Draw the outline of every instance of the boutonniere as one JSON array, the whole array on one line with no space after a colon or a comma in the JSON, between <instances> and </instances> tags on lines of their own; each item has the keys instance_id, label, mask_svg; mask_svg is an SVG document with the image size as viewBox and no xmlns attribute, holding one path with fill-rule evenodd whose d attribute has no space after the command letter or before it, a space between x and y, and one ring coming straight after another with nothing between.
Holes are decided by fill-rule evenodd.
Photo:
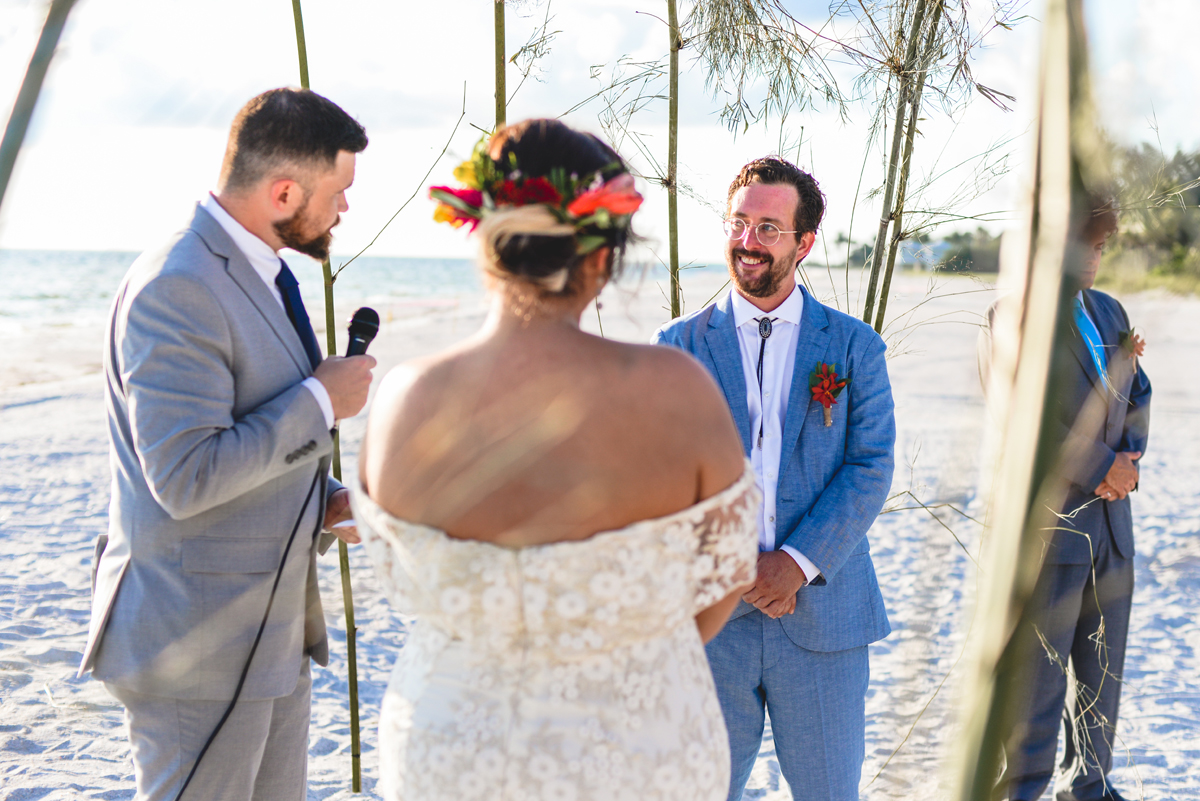
<instances>
[{"instance_id":1,"label":"boutonniere","mask_svg":"<svg viewBox=\"0 0 1200 801\"><path fill-rule=\"evenodd\" d=\"M810 387L814 400L823 405L824 419L824 424L827 428L832 425L832 407L836 402L836 398L850 381L849 377L839 378L836 369L836 364L831 365L820 362L810 376Z\"/></svg>"},{"instance_id":2,"label":"boutonniere","mask_svg":"<svg viewBox=\"0 0 1200 801\"><path fill-rule=\"evenodd\" d=\"M1144 353L1145 346L1145 342L1143 338L1132 330L1119 330L1119 346L1127 352L1130 358L1135 360Z\"/></svg>"}]
</instances>

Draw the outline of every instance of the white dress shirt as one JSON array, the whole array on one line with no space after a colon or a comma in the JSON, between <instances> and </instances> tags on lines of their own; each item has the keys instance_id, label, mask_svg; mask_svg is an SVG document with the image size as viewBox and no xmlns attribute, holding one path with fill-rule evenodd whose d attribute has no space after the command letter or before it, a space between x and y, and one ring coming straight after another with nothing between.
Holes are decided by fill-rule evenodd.
<instances>
[{"instance_id":1,"label":"white dress shirt","mask_svg":"<svg viewBox=\"0 0 1200 801\"><path fill-rule=\"evenodd\" d=\"M221 226L241 251L282 308L286 311L281 292L275 282L281 268L281 259L269 245L246 229L227 212L210 191L200 204ZM324 416L328 428L332 428L335 423L334 413L329 393L319 379L311 376L301 382L315 398Z\"/></svg>"},{"instance_id":2,"label":"white dress shirt","mask_svg":"<svg viewBox=\"0 0 1200 801\"><path fill-rule=\"evenodd\" d=\"M783 447L782 434L787 412L804 301L804 291L797 286L779 307L768 313L757 308L735 291L731 289L732 307L742 357L752 438L751 461L763 499L759 520L759 544L761 552L774 551L776 543L776 509L779 472ZM809 583L819 575L819 569L806 557L788 544L781 547L801 567ZM758 382L757 368L761 342L758 320L763 317L772 319L772 331L763 351L762 386ZM762 430L761 445L759 439L760 425Z\"/></svg>"}]
</instances>

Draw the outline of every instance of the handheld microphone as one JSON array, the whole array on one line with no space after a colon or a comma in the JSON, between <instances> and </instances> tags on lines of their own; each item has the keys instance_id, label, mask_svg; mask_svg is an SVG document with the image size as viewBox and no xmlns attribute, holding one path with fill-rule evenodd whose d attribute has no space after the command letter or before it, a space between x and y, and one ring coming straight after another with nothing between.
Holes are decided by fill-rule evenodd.
<instances>
[{"instance_id":1,"label":"handheld microphone","mask_svg":"<svg viewBox=\"0 0 1200 801\"><path fill-rule=\"evenodd\" d=\"M366 354L367 348L378 332L380 322L378 312L368 307L361 307L353 315L349 323L348 332L349 339L346 351L346 357Z\"/></svg>"}]
</instances>

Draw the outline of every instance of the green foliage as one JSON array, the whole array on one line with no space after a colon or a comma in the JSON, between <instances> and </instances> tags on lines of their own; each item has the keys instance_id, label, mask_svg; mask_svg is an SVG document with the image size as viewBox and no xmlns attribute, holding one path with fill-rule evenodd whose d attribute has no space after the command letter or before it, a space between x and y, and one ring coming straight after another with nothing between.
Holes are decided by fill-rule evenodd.
<instances>
[{"instance_id":1,"label":"green foliage","mask_svg":"<svg viewBox=\"0 0 1200 801\"><path fill-rule=\"evenodd\" d=\"M994 237L980 226L975 232L958 232L946 236L945 241L952 246L939 261L935 269L952 272L995 273L999 272L999 260L1000 238Z\"/></svg>"},{"instance_id":2,"label":"green foliage","mask_svg":"<svg viewBox=\"0 0 1200 801\"><path fill-rule=\"evenodd\" d=\"M1120 214L1118 231L1108 243L1097 282L1102 286L1120 291L1135 291L1156 286L1184 294L1200 292L1200 152L1185 153L1178 150L1170 159L1153 146L1145 143L1132 147L1110 146L1113 181Z\"/></svg>"}]
</instances>

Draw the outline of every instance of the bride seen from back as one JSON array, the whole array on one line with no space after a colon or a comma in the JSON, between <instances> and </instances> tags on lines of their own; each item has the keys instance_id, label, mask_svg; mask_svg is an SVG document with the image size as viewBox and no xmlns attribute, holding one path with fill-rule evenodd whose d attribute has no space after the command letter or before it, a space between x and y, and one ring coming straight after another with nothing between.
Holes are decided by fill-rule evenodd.
<instances>
[{"instance_id":1,"label":"bride seen from back","mask_svg":"<svg viewBox=\"0 0 1200 801\"><path fill-rule=\"evenodd\" d=\"M398 659L381 718L381 786L387 798L525 798L548 793L575 798L724 798L728 785L728 743L701 643L716 635L754 575L758 494L727 406L717 386L697 361L675 349L615 342L580 331L581 315L619 268L633 214L641 199L620 156L600 140L552 120L531 120L500 129L454 172L464 188L434 187L435 219L474 230L492 305L481 331L452 349L398 366L387 375L376 394L362 450L355 516L386 590L399 609L418 618Z\"/></svg>"}]
</instances>

